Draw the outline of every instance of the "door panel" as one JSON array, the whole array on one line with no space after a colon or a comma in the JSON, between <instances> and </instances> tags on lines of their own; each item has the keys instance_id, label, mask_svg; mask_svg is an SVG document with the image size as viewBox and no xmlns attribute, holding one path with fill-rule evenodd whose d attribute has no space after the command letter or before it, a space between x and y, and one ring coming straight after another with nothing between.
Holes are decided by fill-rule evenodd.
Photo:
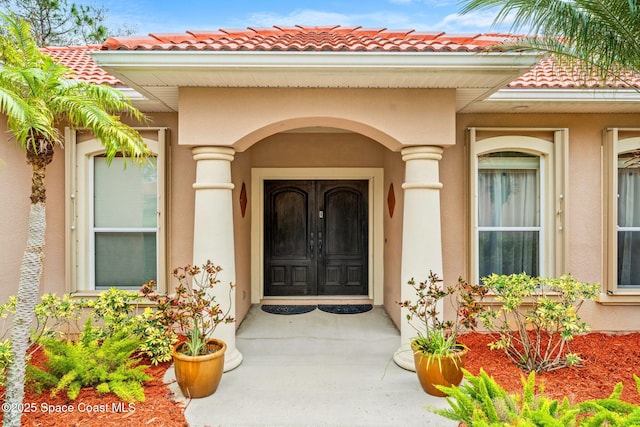
<instances>
[{"instance_id":1,"label":"door panel","mask_svg":"<svg viewBox=\"0 0 640 427\"><path fill-rule=\"evenodd\" d=\"M317 181L318 210L323 213L319 223L318 245L322 237L322 248L318 265L318 295L366 295L368 291L367 280L368 262L368 214L368 181Z\"/></svg>"},{"instance_id":2,"label":"door panel","mask_svg":"<svg viewBox=\"0 0 640 427\"><path fill-rule=\"evenodd\" d=\"M312 229L315 229L315 222L310 209L312 203L309 198L315 198L313 181L282 182L278 181L265 181L265 295L289 296L296 295L317 295L316 284L316 267L311 250Z\"/></svg>"},{"instance_id":3,"label":"door panel","mask_svg":"<svg viewBox=\"0 0 640 427\"><path fill-rule=\"evenodd\" d=\"M265 181L265 251L265 296L346 295L368 295L368 181L293 181Z\"/></svg>"}]
</instances>

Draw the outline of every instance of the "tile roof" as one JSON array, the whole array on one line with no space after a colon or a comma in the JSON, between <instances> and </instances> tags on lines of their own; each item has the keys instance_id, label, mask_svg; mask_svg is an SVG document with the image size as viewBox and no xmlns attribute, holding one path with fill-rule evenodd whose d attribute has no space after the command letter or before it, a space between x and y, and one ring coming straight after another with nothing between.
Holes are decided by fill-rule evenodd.
<instances>
[{"instance_id":1,"label":"tile roof","mask_svg":"<svg viewBox=\"0 0 640 427\"><path fill-rule=\"evenodd\" d=\"M571 68L565 64L561 64L551 56L543 59L533 68L509 84L506 88L517 89L578 89L582 88L599 89L619 89L632 87L636 88L640 88L640 76L630 73L626 73L622 79L617 80L607 79L606 81L596 78L588 78L576 68Z\"/></svg>"},{"instance_id":2,"label":"tile roof","mask_svg":"<svg viewBox=\"0 0 640 427\"><path fill-rule=\"evenodd\" d=\"M102 50L173 50L222 51L314 51L365 52L474 52L502 42L511 37L505 34L479 34L459 35L440 32L419 32L412 30L388 30L384 28L369 29L358 27L328 26L324 27L312 26L275 26L270 28L222 29L215 31L191 31L175 34L152 33L147 36L121 37L108 38L102 46Z\"/></svg>"},{"instance_id":3,"label":"tile roof","mask_svg":"<svg viewBox=\"0 0 640 427\"><path fill-rule=\"evenodd\" d=\"M99 50L100 45L90 45L88 46L50 47L41 49L42 52L59 61L75 72L74 77L80 80L98 84L105 84L114 87L122 87L126 85L115 77L96 65L88 53L90 50Z\"/></svg>"},{"instance_id":4,"label":"tile roof","mask_svg":"<svg viewBox=\"0 0 640 427\"><path fill-rule=\"evenodd\" d=\"M322 51L349 52L477 52L502 43L515 36L506 34L484 34L458 35L439 32L418 32L411 30L367 29L359 27L344 27L340 26L314 27L297 26L293 27L275 26L271 28L225 29L214 31L190 31L180 34L151 34L144 36L110 38L100 45L45 48L41 50L74 70L76 78L89 82L119 87L126 85L96 65L88 53L92 50L169 51ZM620 88L633 86L640 89L640 77L630 74L624 82L602 82L597 79L584 80L578 73L560 65L550 57L540 61L537 66L509 84L507 88L518 89Z\"/></svg>"}]
</instances>

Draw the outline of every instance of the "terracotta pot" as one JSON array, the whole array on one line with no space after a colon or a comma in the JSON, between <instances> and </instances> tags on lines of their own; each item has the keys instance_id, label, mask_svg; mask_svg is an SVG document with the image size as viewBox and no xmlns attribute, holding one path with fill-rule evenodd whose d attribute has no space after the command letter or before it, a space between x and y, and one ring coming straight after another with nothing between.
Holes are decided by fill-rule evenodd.
<instances>
[{"instance_id":1,"label":"terracotta pot","mask_svg":"<svg viewBox=\"0 0 640 427\"><path fill-rule=\"evenodd\" d=\"M177 352L175 346L172 352L174 364L174 368L177 382L184 396L188 398L199 398L208 396L212 394L216 391L222 376L224 365L224 354L226 350L226 345L223 341L212 338L207 339L207 346L212 352L206 355L190 356Z\"/></svg>"},{"instance_id":2,"label":"terracotta pot","mask_svg":"<svg viewBox=\"0 0 640 427\"><path fill-rule=\"evenodd\" d=\"M434 386L439 385L450 387L459 385L462 381L463 377L462 367L463 369L468 348L461 347L459 351L451 355L439 357L427 354L413 348L415 366L417 375L420 383L424 391L432 396L445 397L446 395Z\"/></svg>"}]
</instances>

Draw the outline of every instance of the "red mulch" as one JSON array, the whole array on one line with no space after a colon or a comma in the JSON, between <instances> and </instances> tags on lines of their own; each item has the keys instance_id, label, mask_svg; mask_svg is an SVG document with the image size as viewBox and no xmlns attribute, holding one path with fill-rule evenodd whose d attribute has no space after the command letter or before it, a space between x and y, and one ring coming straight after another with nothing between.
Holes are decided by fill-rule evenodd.
<instances>
[{"instance_id":1,"label":"red mulch","mask_svg":"<svg viewBox=\"0 0 640 427\"><path fill-rule=\"evenodd\" d=\"M23 415L21 421L23 427L93 427L128 427L139 426L158 427L187 426L183 406L173 400L173 395L162 379L171 362L167 362L156 366L151 366L145 371L154 379L145 383L145 401L130 404L122 401L113 394L100 394L89 388L83 389L76 400L69 400L66 396L66 391L62 391L53 398L47 389L40 394L27 390L25 394ZM4 404L4 390L0 387L0 402ZM33 359L38 359L41 355L37 352Z\"/></svg>"},{"instance_id":2,"label":"red mulch","mask_svg":"<svg viewBox=\"0 0 640 427\"><path fill-rule=\"evenodd\" d=\"M591 399L608 397L617 383L622 382L624 386L622 400L640 405L640 397L632 374L640 375L640 333L613 335L598 333L591 333L574 338L570 345L571 351L579 354L584 361L581 367L564 368L549 372L536 374L536 384L544 384L544 394L560 401L565 395L573 403ZM464 367L476 376L482 368L509 392L520 392L522 389L521 376L527 377L528 373L524 372L511 363L501 350L490 351L486 345L492 340L487 334L471 333L460 336L460 341L470 348Z\"/></svg>"},{"instance_id":3,"label":"red mulch","mask_svg":"<svg viewBox=\"0 0 640 427\"><path fill-rule=\"evenodd\" d=\"M52 398L47 391L39 395L28 391L24 401L30 411L23 414L22 425L29 427L41 426L52 427L86 426L107 427L147 426L156 427L187 426L182 406L173 400L173 395L161 380L170 363L165 363L146 371L155 378L145 384L146 401L136 403L130 409L126 403L120 408L121 401L113 394L101 395L90 389L84 389L75 401L69 401L63 392ZM575 338L571 345L571 350L581 355L584 360L583 366L562 369L536 375L537 383L544 383L545 394L554 399L562 399L565 395L573 402L607 397L617 382L624 383L623 400L640 405L640 399L632 374L640 375L640 333L617 335L593 333ZM466 362L466 369L477 376L481 367L509 392L521 392L521 377L528 375L512 364L501 351L490 351L487 346L491 338L487 335L476 333L462 335L460 341L470 348ZM65 404L75 411L67 413L60 412Z\"/></svg>"}]
</instances>

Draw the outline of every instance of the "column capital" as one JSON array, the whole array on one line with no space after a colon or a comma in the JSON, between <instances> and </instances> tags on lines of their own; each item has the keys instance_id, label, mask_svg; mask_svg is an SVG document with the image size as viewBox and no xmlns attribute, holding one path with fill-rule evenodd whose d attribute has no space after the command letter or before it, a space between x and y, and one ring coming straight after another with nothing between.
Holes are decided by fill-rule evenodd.
<instances>
[{"instance_id":1,"label":"column capital","mask_svg":"<svg viewBox=\"0 0 640 427\"><path fill-rule=\"evenodd\" d=\"M199 146L192 149L193 158L197 161L202 160L223 160L232 161L234 160L235 150L229 147L215 146Z\"/></svg>"},{"instance_id":2,"label":"column capital","mask_svg":"<svg viewBox=\"0 0 640 427\"><path fill-rule=\"evenodd\" d=\"M409 160L438 160L438 161L442 159L443 148L439 146L413 146L402 149L401 152L403 161L407 162Z\"/></svg>"}]
</instances>

